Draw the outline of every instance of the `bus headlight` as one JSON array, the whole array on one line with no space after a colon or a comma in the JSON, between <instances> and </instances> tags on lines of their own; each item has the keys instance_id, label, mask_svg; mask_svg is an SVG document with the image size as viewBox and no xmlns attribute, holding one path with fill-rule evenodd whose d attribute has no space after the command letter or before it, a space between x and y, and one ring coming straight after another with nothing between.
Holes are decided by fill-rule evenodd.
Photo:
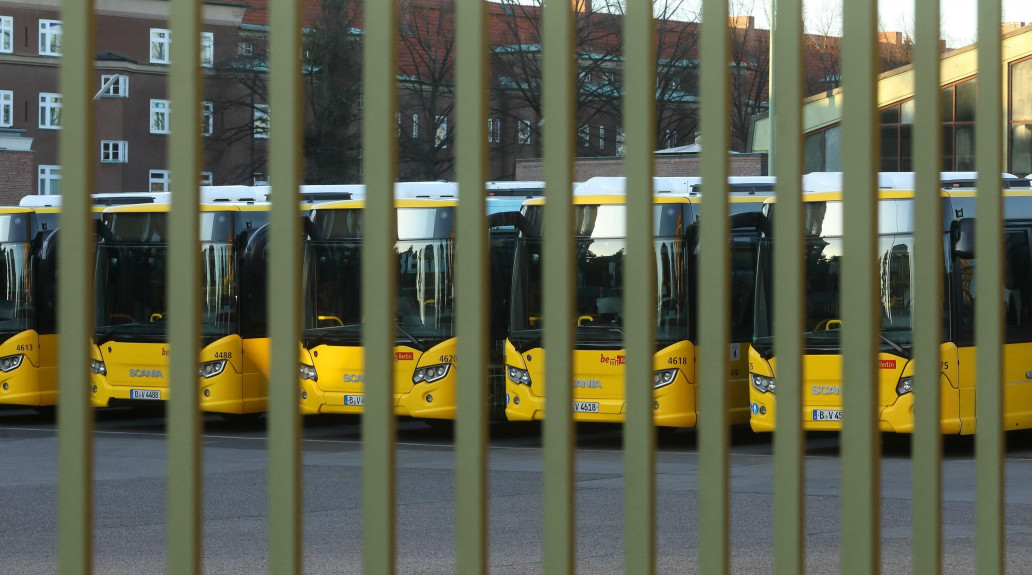
<instances>
[{"instance_id":1,"label":"bus headlight","mask_svg":"<svg viewBox=\"0 0 1032 575\"><path fill-rule=\"evenodd\" d=\"M104 362L105 361L91 360L90 368L92 373L106 376L106 366Z\"/></svg>"},{"instance_id":2,"label":"bus headlight","mask_svg":"<svg viewBox=\"0 0 1032 575\"><path fill-rule=\"evenodd\" d=\"M318 379L316 370L314 366L302 363L299 363L299 375L302 380L310 380L314 382Z\"/></svg>"},{"instance_id":3,"label":"bus headlight","mask_svg":"<svg viewBox=\"0 0 1032 575\"><path fill-rule=\"evenodd\" d=\"M897 395L901 396L905 394L913 392L913 377L911 376L909 377L904 377L900 379L897 385L896 390Z\"/></svg>"},{"instance_id":4,"label":"bus headlight","mask_svg":"<svg viewBox=\"0 0 1032 575\"><path fill-rule=\"evenodd\" d=\"M667 369L654 372L654 388L657 389L671 384L675 379L679 370L675 368L673 369Z\"/></svg>"},{"instance_id":5,"label":"bus headlight","mask_svg":"<svg viewBox=\"0 0 1032 575\"><path fill-rule=\"evenodd\" d=\"M438 364L415 369L412 378L414 383L426 382L428 383L437 381L445 377L450 371L451 364Z\"/></svg>"},{"instance_id":6,"label":"bus headlight","mask_svg":"<svg viewBox=\"0 0 1032 575\"><path fill-rule=\"evenodd\" d=\"M215 360L217 361L202 362L199 367L199 375L205 378L210 378L222 373L224 371L227 361L225 360Z\"/></svg>"},{"instance_id":7,"label":"bus headlight","mask_svg":"<svg viewBox=\"0 0 1032 575\"><path fill-rule=\"evenodd\" d=\"M509 379L515 383L530 386L531 384L529 375L529 371L511 366L506 366L506 372Z\"/></svg>"},{"instance_id":8,"label":"bus headlight","mask_svg":"<svg viewBox=\"0 0 1032 575\"><path fill-rule=\"evenodd\" d=\"M16 354L0 358L0 371L7 372L14 370L20 366L24 358L24 354Z\"/></svg>"},{"instance_id":9,"label":"bus headlight","mask_svg":"<svg viewBox=\"0 0 1032 575\"><path fill-rule=\"evenodd\" d=\"M750 373L750 380L754 388L755 388L762 393L774 393L775 389L775 378L752 373Z\"/></svg>"}]
</instances>

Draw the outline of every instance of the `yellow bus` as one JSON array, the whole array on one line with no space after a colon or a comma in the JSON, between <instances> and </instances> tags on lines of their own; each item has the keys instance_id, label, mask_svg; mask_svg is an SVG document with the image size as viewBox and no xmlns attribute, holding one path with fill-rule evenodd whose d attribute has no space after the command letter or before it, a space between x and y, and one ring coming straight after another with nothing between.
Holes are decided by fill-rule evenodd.
<instances>
[{"instance_id":1,"label":"yellow bus","mask_svg":"<svg viewBox=\"0 0 1032 575\"><path fill-rule=\"evenodd\" d=\"M841 192L813 191L804 194L805 225L805 312L803 406L802 418L804 430L840 430L842 426L842 381L840 275L842 245L843 207ZM942 433L969 434L975 431L974 275L976 267L973 250L975 213L974 174L944 182L942 228L944 250L943 333L941 348ZM879 355L878 395L881 431L910 433L913 429L912 359L913 195L912 189L879 189L878 268L880 272L881 349ZM1032 285L1032 194L1025 179L1006 178L1005 200L1005 276L1003 299L1006 305L1006 320L1004 421L1007 429L1032 428ZM773 239L769 225L760 242L757 273L755 335L749 352L751 425L754 431L773 431L776 423L776 359L772 334ZM776 203L767 205L767 217L776 218ZM804 181L804 189L814 189Z\"/></svg>"},{"instance_id":2,"label":"yellow bus","mask_svg":"<svg viewBox=\"0 0 1032 575\"><path fill-rule=\"evenodd\" d=\"M96 274L95 344L92 365L92 405L100 407L137 402L161 402L169 398L166 288L166 271L168 260L168 204L144 206L118 206L105 209L98 234ZM264 233L268 218L268 203L240 202L249 196L227 195L228 202L206 194L200 209L202 265L202 343L199 373L201 409L226 414L251 414L266 411L269 350L266 320L266 271Z\"/></svg>"},{"instance_id":3,"label":"yellow bus","mask_svg":"<svg viewBox=\"0 0 1032 575\"><path fill-rule=\"evenodd\" d=\"M626 246L624 178L594 178L582 184L574 194L576 262L576 336L573 354L573 416L576 421L623 422L626 407L623 327L623 254ZM697 269L697 221L701 194L690 191L700 183L697 178L655 178L656 348L654 359L654 414L656 425L670 427L694 427L697 420L696 381L696 345L698 333L695 290ZM518 239L513 285L511 326L505 352L506 376L506 415L509 420L535 420L544 418L545 391L542 322L543 301L541 255L544 199L524 202L525 227ZM755 221L764 200L773 193L773 179L731 196L733 218L732 341L728 354L731 365L727 380L731 420L736 423L748 422L748 394L744 354L753 327L751 310L756 239Z\"/></svg>"},{"instance_id":4,"label":"yellow bus","mask_svg":"<svg viewBox=\"0 0 1032 575\"><path fill-rule=\"evenodd\" d=\"M454 419L456 405L455 392L456 343L454 321L455 209L457 205L457 186L453 183L436 182L426 183L415 182L396 185L398 293L397 298L397 342L395 348L394 400L397 414L435 421ZM360 292L363 201L324 203L313 208L306 241L303 269L305 318L299 379L302 413L358 414L364 410L364 351L361 344L361 301ZM487 200L493 223L491 227L492 290L508 294L514 238L515 215L504 210L518 208L523 198L513 198L510 194L535 192L524 186L519 192L501 192L505 197ZM497 374L488 385L496 416L501 416L501 345L492 347ZM497 319L506 317L507 307L500 314L495 304L492 308L491 338L504 340L504 325L499 328Z\"/></svg>"},{"instance_id":5,"label":"yellow bus","mask_svg":"<svg viewBox=\"0 0 1032 575\"><path fill-rule=\"evenodd\" d=\"M56 378L57 344L55 308L56 299L57 245L61 196L25 196L18 207L0 207L0 264L4 267L0 276L0 403L46 408L56 404ZM98 216L102 206L120 202L142 203L167 201L166 197L156 194L94 194L94 214Z\"/></svg>"}]
</instances>

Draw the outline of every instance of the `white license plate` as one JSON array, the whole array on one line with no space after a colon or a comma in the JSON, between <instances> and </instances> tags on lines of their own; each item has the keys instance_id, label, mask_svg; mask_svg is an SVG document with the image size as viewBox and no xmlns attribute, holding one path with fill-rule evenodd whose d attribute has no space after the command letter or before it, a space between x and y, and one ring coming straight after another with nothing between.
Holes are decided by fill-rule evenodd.
<instances>
[{"instance_id":1,"label":"white license plate","mask_svg":"<svg viewBox=\"0 0 1032 575\"><path fill-rule=\"evenodd\" d=\"M842 421L842 410L812 410L812 421Z\"/></svg>"},{"instance_id":2,"label":"white license plate","mask_svg":"<svg viewBox=\"0 0 1032 575\"><path fill-rule=\"evenodd\" d=\"M599 402L573 402L573 411L583 413L599 413Z\"/></svg>"},{"instance_id":3,"label":"white license plate","mask_svg":"<svg viewBox=\"0 0 1032 575\"><path fill-rule=\"evenodd\" d=\"M161 400L161 390L149 390L131 389L130 392L129 399L138 400Z\"/></svg>"},{"instance_id":4,"label":"white license plate","mask_svg":"<svg viewBox=\"0 0 1032 575\"><path fill-rule=\"evenodd\" d=\"M349 406L364 406L364 396L360 395L344 395L344 405Z\"/></svg>"}]
</instances>

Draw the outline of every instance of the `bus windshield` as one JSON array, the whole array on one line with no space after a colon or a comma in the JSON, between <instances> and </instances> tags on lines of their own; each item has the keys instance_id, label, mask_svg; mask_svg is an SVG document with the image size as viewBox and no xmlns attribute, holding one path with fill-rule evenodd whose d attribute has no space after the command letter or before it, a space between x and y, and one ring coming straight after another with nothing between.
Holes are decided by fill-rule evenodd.
<instances>
[{"instance_id":1,"label":"bus windshield","mask_svg":"<svg viewBox=\"0 0 1032 575\"><path fill-rule=\"evenodd\" d=\"M28 262L28 256L30 247L28 242L2 242L0 246L0 334L8 335L34 328L33 313Z\"/></svg>"},{"instance_id":2,"label":"bus windshield","mask_svg":"<svg viewBox=\"0 0 1032 575\"><path fill-rule=\"evenodd\" d=\"M804 324L806 348L809 353L839 353L842 329L840 291L843 245L841 234L841 202L815 203L806 204L807 221L809 233L805 239L805 289ZM911 261L914 243L911 227L911 200L882 200L879 206L879 231L876 262L879 281L878 308L881 320L881 346L883 351L907 356L912 343L912 305L913 267ZM756 301L754 346L762 353L770 354L773 342L772 313L773 279L777 273L773 264L773 247L771 237L760 240Z\"/></svg>"}]
</instances>

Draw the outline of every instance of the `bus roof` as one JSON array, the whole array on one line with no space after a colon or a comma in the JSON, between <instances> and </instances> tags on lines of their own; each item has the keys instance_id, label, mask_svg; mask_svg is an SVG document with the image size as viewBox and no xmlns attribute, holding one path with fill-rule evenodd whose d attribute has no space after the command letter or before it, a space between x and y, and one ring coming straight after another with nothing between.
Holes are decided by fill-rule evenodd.
<instances>
[{"instance_id":1,"label":"bus roof","mask_svg":"<svg viewBox=\"0 0 1032 575\"><path fill-rule=\"evenodd\" d=\"M803 192L814 192L843 191L843 172L813 172L803 176ZM878 177L878 185L880 189L913 190L915 186L915 172L879 172ZM940 181L944 189L967 188L975 188L977 181L978 172L940 172ZM1029 188L1032 184L1029 180L1007 173L1001 173L1001 186L1006 189L1012 189Z\"/></svg>"}]
</instances>

